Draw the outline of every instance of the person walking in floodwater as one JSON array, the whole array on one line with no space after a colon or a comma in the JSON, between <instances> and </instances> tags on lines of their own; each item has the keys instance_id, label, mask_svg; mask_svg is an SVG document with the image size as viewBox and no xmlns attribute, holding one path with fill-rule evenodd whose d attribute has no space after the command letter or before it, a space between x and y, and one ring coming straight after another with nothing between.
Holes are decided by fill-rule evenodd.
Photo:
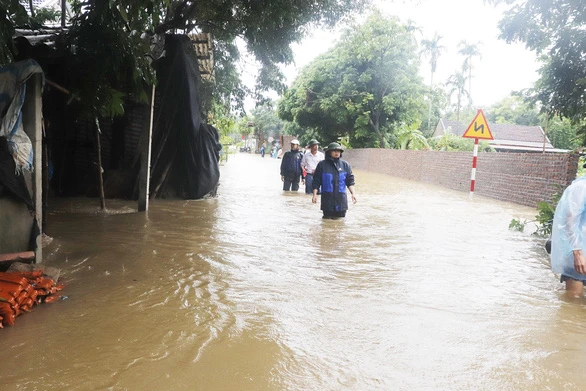
<instances>
[{"instance_id":1,"label":"person walking in floodwater","mask_svg":"<svg viewBox=\"0 0 586 391\"><path fill-rule=\"evenodd\" d=\"M301 164L302 169L306 171L305 180L305 190L306 194L312 194L312 190L313 176L318 163L325 158L324 154L318 150L319 146L319 142L315 139L312 139L308 145L310 150L304 154Z\"/></svg>"},{"instance_id":2,"label":"person walking in floodwater","mask_svg":"<svg viewBox=\"0 0 586 391\"><path fill-rule=\"evenodd\" d=\"M287 152L283 155L280 168L281 178L283 182L283 191L298 191L302 171L301 166L301 162L303 155L299 149L299 141L294 138L291 142L291 150Z\"/></svg>"},{"instance_id":3,"label":"person walking in floodwater","mask_svg":"<svg viewBox=\"0 0 586 391\"><path fill-rule=\"evenodd\" d=\"M554 272L561 275L560 282L566 282L566 291L576 297L583 296L584 283L586 279L586 238L586 177L581 177L574 180L571 185L566 188L556 207L552 227L551 252L551 265Z\"/></svg>"},{"instance_id":4,"label":"person walking in floodwater","mask_svg":"<svg viewBox=\"0 0 586 391\"><path fill-rule=\"evenodd\" d=\"M357 202L354 188L355 182L351 167L347 162L341 159L343 149L340 144L333 142L328 145L325 153L326 157L323 161L319 162L314 173L312 187L313 191L312 202L317 204L318 191L321 186L321 209L323 213L323 218L330 219L336 219L345 217L348 208L348 204L346 188L350 191L353 203Z\"/></svg>"}]
</instances>

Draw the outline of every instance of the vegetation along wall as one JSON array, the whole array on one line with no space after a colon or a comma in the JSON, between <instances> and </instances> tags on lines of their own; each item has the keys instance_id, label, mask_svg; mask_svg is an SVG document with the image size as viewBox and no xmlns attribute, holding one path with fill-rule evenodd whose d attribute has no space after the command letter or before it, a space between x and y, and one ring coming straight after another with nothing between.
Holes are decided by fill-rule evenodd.
<instances>
[{"instance_id":1,"label":"vegetation along wall","mask_svg":"<svg viewBox=\"0 0 586 391\"><path fill-rule=\"evenodd\" d=\"M553 194L572 182L576 175L579 155L575 154L533 153L500 153L479 153L476 174L475 193L496 199L536 207L536 203L543 201L551 202ZM392 176L428 183L456 190L468 192L470 188L470 180L472 164L472 152L417 151L385 149L352 149L344 152L344 157L354 168L386 174Z\"/></svg>"}]
</instances>

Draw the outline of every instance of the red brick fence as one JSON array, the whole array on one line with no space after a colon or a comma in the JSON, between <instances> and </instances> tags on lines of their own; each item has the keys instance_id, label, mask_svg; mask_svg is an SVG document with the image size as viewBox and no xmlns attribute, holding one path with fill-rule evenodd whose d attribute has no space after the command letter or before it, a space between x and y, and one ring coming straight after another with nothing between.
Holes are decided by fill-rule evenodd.
<instances>
[{"instance_id":1,"label":"red brick fence","mask_svg":"<svg viewBox=\"0 0 586 391\"><path fill-rule=\"evenodd\" d=\"M541 201L550 201L553 194L559 190L559 186L567 186L576 176L579 155L575 154L533 153L494 153L479 153L476 174L475 193L497 199L534 207ZM352 149L344 152L344 158L355 168L436 185L456 190L468 192L470 188L470 178L472 163L472 152L413 151L386 149Z\"/></svg>"}]
</instances>

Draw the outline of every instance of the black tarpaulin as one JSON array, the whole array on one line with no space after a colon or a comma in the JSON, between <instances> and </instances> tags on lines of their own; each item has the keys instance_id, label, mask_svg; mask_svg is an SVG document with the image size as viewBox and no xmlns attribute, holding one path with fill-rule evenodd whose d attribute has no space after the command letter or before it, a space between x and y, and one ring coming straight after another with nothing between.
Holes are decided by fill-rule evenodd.
<instances>
[{"instance_id":1,"label":"black tarpaulin","mask_svg":"<svg viewBox=\"0 0 586 391\"><path fill-rule=\"evenodd\" d=\"M202 123L198 90L200 77L196 54L188 37L184 35L167 35L165 43L165 57L155 63L159 82L159 107L154 123L150 195L155 197L164 194L171 194L190 199L198 199L209 193L214 193L219 180L219 153L221 146L217 130L213 126Z\"/></svg>"}]
</instances>

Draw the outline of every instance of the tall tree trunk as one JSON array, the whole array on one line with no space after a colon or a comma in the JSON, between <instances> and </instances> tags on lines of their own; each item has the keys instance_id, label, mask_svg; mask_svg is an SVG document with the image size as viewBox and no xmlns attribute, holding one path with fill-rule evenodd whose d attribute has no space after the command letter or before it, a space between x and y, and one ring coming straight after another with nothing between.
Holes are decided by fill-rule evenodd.
<instances>
[{"instance_id":1,"label":"tall tree trunk","mask_svg":"<svg viewBox=\"0 0 586 391\"><path fill-rule=\"evenodd\" d=\"M375 129L379 136L380 140L380 146L381 148L385 148L385 142L384 135L380 130L380 112L377 111L375 122Z\"/></svg>"},{"instance_id":2,"label":"tall tree trunk","mask_svg":"<svg viewBox=\"0 0 586 391\"><path fill-rule=\"evenodd\" d=\"M469 85L468 93L470 104L471 106L472 104L471 85L471 66L472 68L471 60L471 56L469 59L469 73L468 77Z\"/></svg>"},{"instance_id":3,"label":"tall tree trunk","mask_svg":"<svg viewBox=\"0 0 586 391\"><path fill-rule=\"evenodd\" d=\"M96 145L97 161L98 181L100 200L101 210L105 210L106 207L105 202L104 188L103 179L103 173L101 155L101 145L100 136L101 132L99 124L99 121L97 117L95 117L96 133Z\"/></svg>"},{"instance_id":4,"label":"tall tree trunk","mask_svg":"<svg viewBox=\"0 0 586 391\"><path fill-rule=\"evenodd\" d=\"M66 0L62 0L61 3L61 27L66 27L66 10L67 12Z\"/></svg>"},{"instance_id":5,"label":"tall tree trunk","mask_svg":"<svg viewBox=\"0 0 586 391\"><path fill-rule=\"evenodd\" d=\"M457 105L457 127L459 131L460 123L460 117L461 99L461 94L458 94Z\"/></svg>"},{"instance_id":6,"label":"tall tree trunk","mask_svg":"<svg viewBox=\"0 0 586 391\"><path fill-rule=\"evenodd\" d=\"M432 106L433 86L433 77L434 73L432 70L431 74L430 85L429 108L428 111L428 130L431 134L431 120Z\"/></svg>"},{"instance_id":7,"label":"tall tree trunk","mask_svg":"<svg viewBox=\"0 0 586 391\"><path fill-rule=\"evenodd\" d=\"M34 19L35 15L35 14L33 6L33 0L29 0L29 7L31 15Z\"/></svg>"}]
</instances>

